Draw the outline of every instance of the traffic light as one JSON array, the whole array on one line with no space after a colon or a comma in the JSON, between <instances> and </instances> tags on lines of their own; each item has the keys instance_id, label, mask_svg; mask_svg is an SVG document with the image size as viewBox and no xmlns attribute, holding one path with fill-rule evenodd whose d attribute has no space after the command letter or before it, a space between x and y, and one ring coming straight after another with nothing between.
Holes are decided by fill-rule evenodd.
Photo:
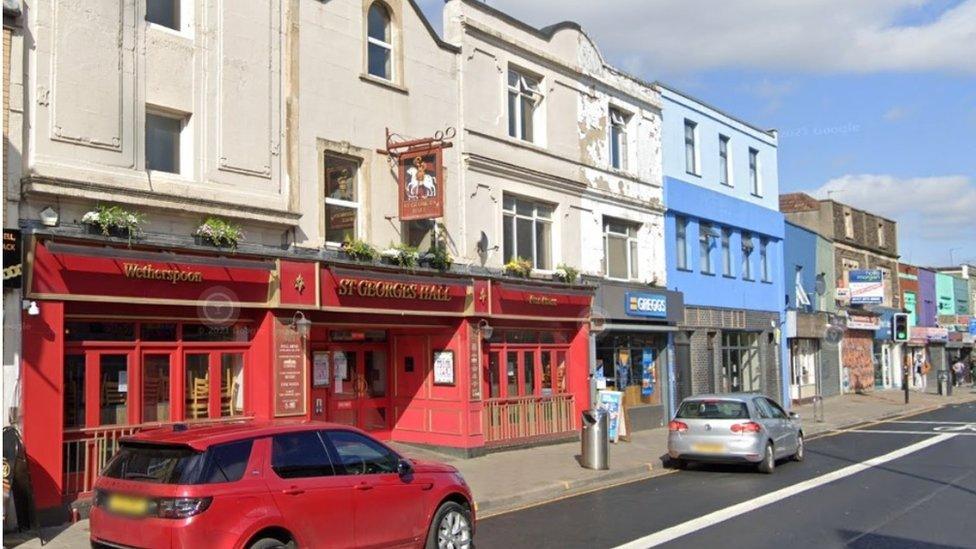
<instances>
[{"instance_id":1,"label":"traffic light","mask_svg":"<svg viewBox=\"0 0 976 549\"><path fill-rule=\"evenodd\" d=\"M892 328L893 340L896 342L905 342L909 340L909 315L905 313L895 313L892 318Z\"/></svg>"}]
</instances>

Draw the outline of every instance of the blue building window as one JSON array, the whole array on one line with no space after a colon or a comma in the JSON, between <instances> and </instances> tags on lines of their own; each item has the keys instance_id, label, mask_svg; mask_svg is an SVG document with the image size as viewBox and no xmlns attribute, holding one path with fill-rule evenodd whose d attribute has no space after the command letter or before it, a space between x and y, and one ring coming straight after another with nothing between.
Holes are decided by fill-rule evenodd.
<instances>
[{"instance_id":1,"label":"blue building window","mask_svg":"<svg viewBox=\"0 0 976 549\"><path fill-rule=\"evenodd\" d=\"M714 238L713 229L711 225L702 221L699 226L700 256L700 269L703 274L714 274L711 253L713 247Z\"/></svg>"},{"instance_id":2,"label":"blue building window","mask_svg":"<svg viewBox=\"0 0 976 549\"><path fill-rule=\"evenodd\" d=\"M699 175L698 162L697 139L697 123L686 119L684 122L684 135L686 159L686 172L693 175Z\"/></svg>"},{"instance_id":3,"label":"blue building window","mask_svg":"<svg viewBox=\"0 0 976 549\"><path fill-rule=\"evenodd\" d=\"M719 145L720 169L719 171L720 183L727 186L732 186L732 181L729 157L729 147L730 137L723 135L719 135Z\"/></svg>"},{"instance_id":4,"label":"blue building window","mask_svg":"<svg viewBox=\"0 0 976 549\"><path fill-rule=\"evenodd\" d=\"M688 263L687 234L688 222L687 218L681 217L675 217L676 229L676 261L678 269L688 270Z\"/></svg>"},{"instance_id":5,"label":"blue building window","mask_svg":"<svg viewBox=\"0 0 976 549\"><path fill-rule=\"evenodd\" d=\"M760 260L761 280L764 282L771 282L769 270L768 255L767 251L768 243L767 239L760 239Z\"/></svg>"},{"instance_id":6,"label":"blue building window","mask_svg":"<svg viewBox=\"0 0 976 549\"><path fill-rule=\"evenodd\" d=\"M759 171L759 151L750 147L749 152L749 169L751 188L752 194L756 196L762 196L762 192Z\"/></svg>"},{"instance_id":7,"label":"blue building window","mask_svg":"<svg viewBox=\"0 0 976 549\"><path fill-rule=\"evenodd\" d=\"M743 279L751 281L754 280L751 263L751 258L754 247L751 233L742 232L742 275Z\"/></svg>"},{"instance_id":8,"label":"blue building window","mask_svg":"<svg viewBox=\"0 0 976 549\"><path fill-rule=\"evenodd\" d=\"M732 266L732 256L730 244L731 238L731 230L727 228L723 228L721 232L721 241L723 270L723 275L727 277L733 277Z\"/></svg>"}]
</instances>

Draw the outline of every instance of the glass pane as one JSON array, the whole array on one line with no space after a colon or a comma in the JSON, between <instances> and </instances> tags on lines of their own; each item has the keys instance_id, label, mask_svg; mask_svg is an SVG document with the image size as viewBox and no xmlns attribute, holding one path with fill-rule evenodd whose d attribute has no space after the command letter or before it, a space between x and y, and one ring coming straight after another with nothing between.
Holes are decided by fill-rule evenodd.
<instances>
[{"instance_id":1,"label":"glass pane","mask_svg":"<svg viewBox=\"0 0 976 549\"><path fill-rule=\"evenodd\" d=\"M372 398L385 397L387 390L387 366L386 353L383 351L366 351L364 359L366 388L368 396Z\"/></svg>"},{"instance_id":2,"label":"glass pane","mask_svg":"<svg viewBox=\"0 0 976 549\"><path fill-rule=\"evenodd\" d=\"M65 337L67 341L135 341L135 326L133 323L111 322L67 322L65 325Z\"/></svg>"},{"instance_id":3,"label":"glass pane","mask_svg":"<svg viewBox=\"0 0 976 549\"><path fill-rule=\"evenodd\" d=\"M676 244L677 264L679 268L687 269L687 221L681 217L676 220Z\"/></svg>"},{"instance_id":4,"label":"glass pane","mask_svg":"<svg viewBox=\"0 0 976 549\"><path fill-rule=\"evenodd\" d=\"M404 244L422 250L426 250L430 248L434 234L434 224L433 220L415 220L403 223L404 239Z\"/></svg>"},{"instance_id":5,"label":"glass pane","mask_svg":"<svg viewBox=\"0 0 976 549\"><path fill-rule=\"evenodd\" d=\"M547 269L551 268L551 224L546 222L535 222L536 232L536 255L535 264L536 268Z\"/></svg>"},{"instance_id":6,"label":"glass pane","mask_svg":"<svg viewBox=\"0 0 976 549\"><path fill-rule=\"evenodd\" d=\"M695 158L694 143L686 143L686 171L694 173L695 171Z\"/></svg>"},{"instance_id":7,"label":"glass pane","mask_svg":"<svg viewBox=\"0 0 976 549\"><path fill-rule=\"evenodd\" d=\"M630 240L629 244L630 248L630 277L634 279L638 278L638 259L637 240Z\"/></svg>"},{"instance_id":8,"label":"glass pane","mask_svg":"<svg viewBox=\"0 0 976 549\"><path fill-rule=\"evenodd\" d=\"M129 392L127 355L100 355L100 425L123 425L128 423L126 406Z\"/></svg>"},{"instance_id":9,"label":"glass pane","mask_svg":"<svg viewBox=\"0 0 976 549\"><path fill-rule=\"evenodd\" d=\"M507 384L507 397L512 398L519 396L518 387L517 365L518 359L518 353L514 351L509 351L507 354L506 368Z\"/></svg>"},{"instance_id":10,"label":"glass pane","mask_svg":"<svg viewBox=\"0 0 976 549\"><path fill-rule=\"evenodd\" d=\"M490 352L489 356L488 374L489 388L488 398L496 398L500 397L500 387L499 387L501 376L499 357L499 352Z\"/></svg>"},{"instance_id":11,"label":"glass pane","mask_svg":"<svg viewBox=\"0 0 976 549\"><path fill-rule=\"evenodd\" d=\"M506 215L503 218L503 261L506 262L510 261L515 255L513 227L514 221L514 216Z\"/></svg>"},{"instance_id":12,"label":"glass pane","mask_svg":"<svg viewBox=\"0 0 976 549\"><path fill-rule=\"evenodd\" d=\"M517 215L529 216L533 216L535 212L535 207L533 203L525 200L521 200L515 199L515 207Z\"/></svg>"},{"instance_id":13,"label":"glass pane","mask_svg":"<svg viewBox=\"0 0 976 549\"><path fill-rule=\"evenodd\" d=\"M333 358L336 381L340 381L343 383L335 383L334 388L334 394L349 397L354 396L355 392L352 381L355 379L357 364L357 356L355 352L343 351L334 351Z\"/></svg>"},{"instance_id":14,"label":"glass pane","mask_svg":"<svg viewBox=\"0 0 976 549\"><path fill-rule=\"evenodd\" d=\"M524 140L529 141L534 141L534 128L533 128L535 104L532 98L523 95L521 98L521 128L522 132L520 137Z\"/></svg>"},{"instance_id":15,"label":"glass pane","mask_svg":"<svg viewBox=\"0 0 976 549\"><path fill-rule=\"evenodd\" d=\"M243 477L251 452L253 440L243 440L235 442L213 446L207 452L207 463L199 480L201 484L232 482L238 481Z\"/></svg>"},{"instance_id":16,"label":"glass pane","mask_svg":"<svg viewBox=\"0 0 976 549\"><path fill-rule=\"evenodd\" d=\"M332 463L318 434L315 430L295 433L283 434L274 436L272 444L272 470L281 478L297 478L327 476L334 474Z\"/></svg>"},{"instance_id":17,"label":"glass pane","mask_svg":"<svg viewBox=\"0 0 976 549\"><path fill-rule=\"evenodd\" d=\"M340 473L350 475L390 473L396 471L398 457L385 447L359 434L348 431L337 430L327 432L327 437L334 447L339 460L338 467Z\"/></svg>"},{"instance_id":18,"label":"glass pane","mask_svg":"<svg viewBox=\"0 0 976 549\"><path fill-rule=\"evenodd\" d=\"M370 43L368 46L368 66L369 74L388 80L391 80L391 72L390 68L391 52L387 47L378 44Z\"/></svg>"},{"instance_id":19,"label":"glass pane","mask_svg":"<svg viewBox=\"0 0 976 549\"><path fill-rule=\"evenodd\" d=\"M342 242L356 239L356 225L357 209L330 204L326 204L326 239L330 242Z\"/></svg>"},{"instance_id":20,"label":"glass pane","mask_svg":"<svg viewBox=\"0 0 976 549\"><path fill-rule=\"evenodd\" d=\"M522 258L532 260L534 256L533 249L533 221L520 218L516 218L516 255Z\"/></svg>"},{"instance_id":21,"label":"glass pane","mask_svg":"<svg viewBox=\"0 0 976 549\"><path fill-rule=\"evenodd\" d=\"M541 392L542 396L551 396L553 392L553 386L551 354L549 351L542 351L540 355L541 375Z\"/></svg>"},{"instance_id":22,"label":"glass pane","mask_svg":"<svg viewBox=\"0 0 976 549\"><path fill-rule=\"evenodd\" d=\"M621 168L621 153L620 149L621 129L618 125L613 125L611 129L611 137L610 141L611 153L611 165L616 168Z\"/></svg>"},{"instance_id":23,"label":"glass pane","mask_svg":"<svg viewBox=\"0 0 976 549\"><path fill-rule=\"evenodd\" d=\"M503 207L504 211L509 212L514 212L516 207L516 199L509 195L503 195Z\"/></svg>"},{"instance_id":24,"label":"glass pane","mask_svg":"<svg viewBox=\"0 0 976 549\"><path fill-rule=\"evenodd\" d=\"M524 394L526 396L531 396L535 394L535 355L534 351L523 351L523 368Z\"/></svg>"},{"instance_id":25,"label":"glass pane","mask_svg":"<svg viewBox=\"0 0 976 549\"><path fill-rule=\"evenodd\" d=\"M140 339L144 341L177 341L177 324L173 323L143 323L140 327Z\"/></svg>"},{"instance_id":26,"label":"glass pane","mask_svg":"<svg viewBox=\"0 0 976 549\"><path fill-rule=\"evenodd\" d=\"M65 355L63 376L64 380L64 428L85 427L85 355Z\"/></svg>"},{"instance_id":27,"label":"glass pane","mask_svg":"<svg viewBox=\"0 0 976 549\"><path fill-rule=\"evenodd\" d=\"M179 20L179 0L147 0L146 5L146 13L145 17L146 21L176 30L180 29Z\"/></svg>"},{"instance_id":28,"label":"glass pane","mask_svg":"<svg viewBox=\"0 0 976 549\"><path fill-rule=\"evenodd\" d=\"M518 132L518 119L519 115L518 110L518 93L510 91L508 95L508 119L509 135L512 137L519 137Z\"/></svg>"},{"instance_id":29,"label":"glass pane","mask_svg":"<svg viewBox=\"0 0 976 549\"><path fill-rule=\"evenodd\" d=\"M608 276L615 278L628 278L627 252L627 239L622 237L612 236L607 236L607 254Z\"/></svg>"},{"instance_id":30,"label":"glass pane","mask_svg":"<svg viewBox=\"0 0 976 549\"><path fill-rule=\"evenodd\" d=\"M145 132L145 143L146 169L172 173L179 173L180 159L180 132L182 124L181 119L146 113Z\"/></svg>"},{"instance_id":31,"label":"glass pane","mask_svg":"<svg viewBox=\"0 0 976 549\"><path fill-rule=\"evenodd\" d=\"M508 85L514 87L518 87L519 81L519 74L514 71L509 70L508 73Z\"/></svg>"},{"instance_id":32,"label":"glass pane","mask_svg":"<svg viewBox=\"0 0 976 549\"><path fill-rule=\"evenodd\" d=\"M143 360L142 401L142 422L165 422L170 420L170 355L144 355Z\"/></svg>"},{"instance_id":33,"label":"glass pane","mask_svg":"<svg viewBox=\"0 0 976 549\"><path fill-rule=\"evenodd\" d=\"M381 4L377 2L370 7L368 14L368 36L375 39L381 40L388 43L390 42L390 29L389 25L390 19L386 10Z\"/></svg>"},{"instance_id":34,"label":"glass pane","mask_svg":"<svg viewBox=\"0 0 976 549\"><path fill-rule=\"evenodd\" d=\"M566 352L560 351L556 353L556 387L558 394L566 393L567 389L566 368L567 368L566 357Z\"/></svg>"},{"instance_id":35,"label":"glass pane","mask_svg":"<svg viewBox=\"0 0 976 549\"><path fill-rule=\"evenodd\" d=\"M553 211L553 206L548 204L538 203L535 205L536 213L536 217L544 219L551 219Z\"/></svg>"},{"instance_id":36,"label":"glass pane","mask_svg":"<svg viewBox=\"0 0 976 549\"><path fill-rule=\"evenodd\" d=\"M185 419L200 419L209 417L210 388L209 379L209 354L186 354L185 359Z\"/></svg>"},{"instance_id":37,"label":"glass pane","mask_svg":"<svg viewBox=\"0 0 976 549\"><path fill-rule=\"evenodd\" d=\"M241 325L233 326L225 326L210 324L183 324L182 330L183 332L182 337L184 342L248 342L252 334L250 329L246 326Z\"/></svg>"},{"instance_id":38,"label":"glass pane","mask_svg":"<svg viewBox=\"0 0 976 549\"><path fill-rule=\"evenodd\" d=\"M221 357L221 416L236 416L244 413L244 358L243 353L224 353Z\"/></svg>"},{"instance_id":39,"label":"glass pane","mask_svg":"<svg viewBox=\"0 0 976 549\"><path fill-rule=\"evenodd\" d=\"M327 198L343 200L351 202L355 202L357 198L356 186L358 170L358 163L352 160L331 155L326 155L325 159L327 184L326 193Z\"/></svg>"}]
</instances>

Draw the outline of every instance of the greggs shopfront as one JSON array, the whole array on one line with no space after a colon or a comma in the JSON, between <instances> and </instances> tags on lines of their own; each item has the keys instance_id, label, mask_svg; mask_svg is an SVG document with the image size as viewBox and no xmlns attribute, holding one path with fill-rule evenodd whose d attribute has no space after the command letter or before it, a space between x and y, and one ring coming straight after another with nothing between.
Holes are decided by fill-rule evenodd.
<instances>
[{"instance_id":1,"label":"greggs shopfront","mask_svg":"<svg viewBox=\"0 0 976 549\"><path fill-rule=\"evenodd\" d=\"M191 424L279 418L311 419L353 425L386 439L434 446L471 456L499 447L575 436L580 411L588 406L588 321L593 292L590 288L423 271L413 272L334 261L308 261L132 247L113 247L76 240L39 237L29 244L26 298L37 304L23 315L22 393L25 442L37 508L63 512L65 506L89 493L99 470L115 451L120 436L176 421Z\"/></svg>"}]
</instances>

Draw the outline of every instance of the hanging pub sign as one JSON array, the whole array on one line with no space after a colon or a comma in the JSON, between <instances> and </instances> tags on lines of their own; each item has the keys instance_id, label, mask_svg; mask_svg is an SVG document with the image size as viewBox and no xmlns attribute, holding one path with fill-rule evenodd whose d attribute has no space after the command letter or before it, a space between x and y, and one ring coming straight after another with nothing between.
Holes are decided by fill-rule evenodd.
<instances>
[{"instance_id":1,"label":"hanging pub sign","mask_svg":"<svg viewBox=\"0 0 976 549\"><path fill-rule=\"evenodd\" d=\"M439 218L443 216L443 187L442 148L438 148L402 153L399 158L399 179L400 185L399 216L402 221Z\"/></svg>"},{"instance_id":2,"label":"hanging pub sign","mask_svg":"<svg viewBox=\"0 0 976 549\"><path fill-rule=\"evenodd\" d=\"M20 230L3 228L3 288L8 289L16 289L21 287L22 279L22 239Z\"/></svg>"}]
</instances>

